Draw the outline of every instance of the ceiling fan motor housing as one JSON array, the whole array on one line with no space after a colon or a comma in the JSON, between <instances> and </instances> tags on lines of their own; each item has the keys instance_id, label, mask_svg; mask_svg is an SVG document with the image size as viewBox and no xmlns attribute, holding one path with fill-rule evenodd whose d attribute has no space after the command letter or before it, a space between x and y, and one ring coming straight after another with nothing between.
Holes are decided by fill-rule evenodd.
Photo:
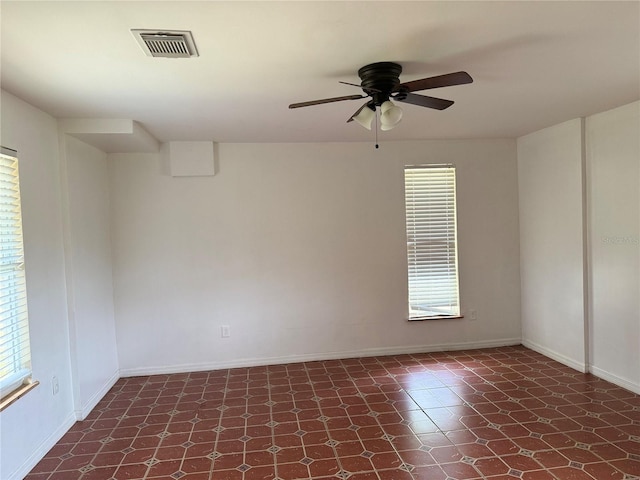
<instances>
[{"instance_id":1,"label":"ceiling fan motor housing","mask_svg":"<svg viewBox=\"0 0 640 480\"><path fill-rule=\"evenodd\" d=\"M398 64L391 62L377 62L363 67L358 70L358 75L361 80L361 86L365 92L372 97L376 105L379 106L390 98L391 93L395 91L400 83L399 77L402 71L402 67Z\"/></svg>"}]
</instances>

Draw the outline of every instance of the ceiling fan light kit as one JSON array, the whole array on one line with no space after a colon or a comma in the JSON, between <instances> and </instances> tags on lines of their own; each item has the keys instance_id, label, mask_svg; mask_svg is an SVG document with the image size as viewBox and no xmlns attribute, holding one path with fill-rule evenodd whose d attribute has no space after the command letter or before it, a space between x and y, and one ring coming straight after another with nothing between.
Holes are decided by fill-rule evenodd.
<instances>
[{"instance_id":1,"label":"ceiling fan light kit","mask_svg":"<svg viewBox=\"0 0 640 480\"><path fill-rule=\"evenodd\" d=\"M472 83L474 79L466 72L462 71L401 83L399 77L403 68L398 64L393 62L378 62L361 67L357 72L361 80L360 86L365 95L353 95L296 103L289 105L291 109L340 101L361 99L371 97L369 101L363 105L349 118L347 122L355 121L370 131L373 120L376 116L376 107L380 107L380 118L381 130L391 130L401 121L403 113L402 109L389 100L396 101L439 110L443 110L453 105L453 101L417 94L413 92L436 88ZM347 82L339 82L349 85L358 86Z\"/></svg>"},{"instance_id":2,"label":"ceiling fan light kit","mask_svg":"<svg viewBox=\"0 0 640 480\"><path fill-rule=\"evenodd\" d=\"M380 116L381 130L390 130L396 126L401 120L403 115L402 109L394 104L390 100L386 100L380 107Z\"/></svg>"},{"instance_id":3,"label":"ceiling fan light kit","mask_svg":"<svg viewBox=\"0 0 640 480\"><path fill-rule=\"evenodd\" d=\"M349 121L354 120L366 129L371 130L373 121L376 115L375 106L373 106L373 109L366 105L365 104L365 108L363 108L358 112L351 117Z\"/></svg>"}]
</instances>

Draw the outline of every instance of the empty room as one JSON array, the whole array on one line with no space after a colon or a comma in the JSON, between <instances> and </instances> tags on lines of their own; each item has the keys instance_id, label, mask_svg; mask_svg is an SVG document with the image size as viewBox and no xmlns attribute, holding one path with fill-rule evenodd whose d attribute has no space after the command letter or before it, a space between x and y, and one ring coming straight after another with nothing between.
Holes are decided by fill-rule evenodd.
<instances>
[{"instance_id":1,"label":"empty room","mask_svg":"<svg viewBox=\"0 0 640 480\"><path fill-rule=\"evenodd\" d=\"M2 268L0 334L0 480L640 480L640 1L60 1L0 0L0 246Z\"/></svg>"}]
</instances>

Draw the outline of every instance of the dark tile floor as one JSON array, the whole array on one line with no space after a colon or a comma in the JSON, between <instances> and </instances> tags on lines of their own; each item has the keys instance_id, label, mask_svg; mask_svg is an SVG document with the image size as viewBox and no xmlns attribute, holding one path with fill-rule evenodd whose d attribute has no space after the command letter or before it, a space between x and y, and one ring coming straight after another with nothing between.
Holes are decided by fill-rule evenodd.
<instances>
[{"instance_id":1,"label":"dark tile floor","mask_svg":"<svg viewBox=\"0 0 640 480\"><path fill-rule=\"evenodd\" d=\"M617 480L640 479L640 396L589 375L584 375L523 347L509 347L469 351L374 357L120 379L85 421L76 423L28 476L28 480L186 479L191 480L273 480L277 479L370 480L524 479L529 480Z\"/></svg>"}]
</instances>

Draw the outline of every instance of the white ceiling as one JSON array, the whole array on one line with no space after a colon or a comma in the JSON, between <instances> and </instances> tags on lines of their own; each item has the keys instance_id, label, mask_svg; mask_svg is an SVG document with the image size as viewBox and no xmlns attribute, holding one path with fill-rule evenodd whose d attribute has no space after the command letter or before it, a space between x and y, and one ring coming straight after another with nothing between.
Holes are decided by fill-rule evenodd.
<instances>
[{"instance_id":1,"label":"white ceiling","mask_svg":"<svg viewBox=\"0 0 640 480\"><path fill-rule=\"evenodd\" d=\"M457 102L444 112L405 104L403 122L391 132L380 132L380 140L516 137L560 122L611 108L640 99L640 1L427 2L371 1L360 2L124 1L1 1L1 82L2 88L57 117L124 118L138 121L159 140L211 140L221 142L275 142L370 141L374 135L355 123L344 123L364 101L349 101L289 110L289 103L361 93L358 88L340 84L337 80L358 83L357 68L376 61L395 61L403 66L402 82L465 69L475 79L474 83L423 92ZM155 59L144 55L129 31L134 28L192 31L200 56L192 59Z\"/></svg>"}]
</instances>

